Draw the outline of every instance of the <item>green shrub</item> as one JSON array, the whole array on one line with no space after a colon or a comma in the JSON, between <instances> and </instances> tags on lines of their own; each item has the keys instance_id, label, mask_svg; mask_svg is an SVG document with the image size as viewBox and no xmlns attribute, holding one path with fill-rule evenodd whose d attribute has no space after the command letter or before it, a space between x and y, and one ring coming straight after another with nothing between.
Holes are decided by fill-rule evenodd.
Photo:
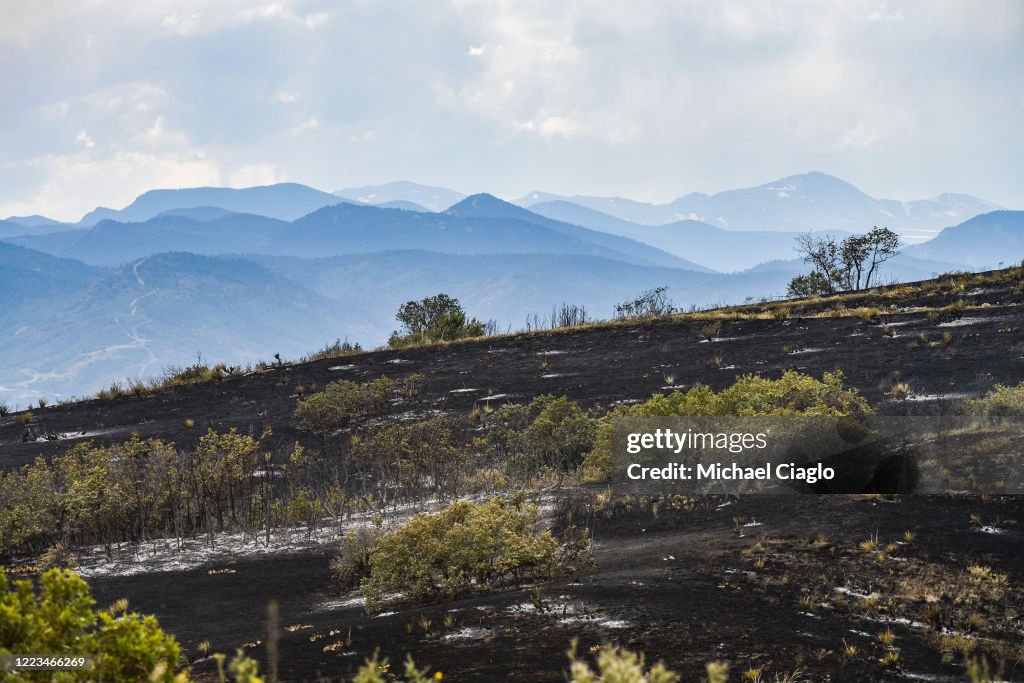
<instances>
[{"instance_id":1,"label":"green shrub","mask_svg":"<svg viewBox=\"0 0 1024 683\"><path fill-rule=\"evenodd\" d=\"M490 421L492 426L487 438L490 449L496 460L521 476L532 477L545 468L561 472L571 471L579 467L585 454L592 449L597 429L597 420L581 409L579 405L567 398L542 395L534 398L528 405L514 404L507 405L496 411Z\"/></svg>"},{"instance_id":2,"label":"green shrub","mask_svg":"<svg viewBox=\"0 0 1024 683\"><path fill-rule=\"evenodd\" d=\"M488 590L506 584L548 577L558 569L558 543L550 531L537 532L538 509L519 500L493 498L482 502L457 502L438 514L418 514L402 527L381 536L370 556L370 574L362 586L370 611L377 609L388 593L401 592L409 599L422 601Z\"/></svg>"},{"instance_id":3,"label":"green shrub","mask_svg":"<svg viewBox=\"0 0 1024 683\"><path fill-rule=\"evenodd\" d=\"M741 377L731 386L718 393L703 385L697 385L685 392L679 391L668 394L655 395L646 402L633 407L632 414L637 416L716 415L752 416L759 415L807 415L836 416L869 414L872 410L856 390L843 387L843 372L824 373L821 381L795 371L787 371L776 381L752 374Z\"/></svg>"},{"instance_id":4,"label":"green shrub","mask_svg":"<svg viewBox=\"0 0 1024 683\"><path fill-rule=\"evenodd\" d=\"M432 681L439 681L443 679L441 672L437 672L432 676L428 674L428 670L417 668L411 656L407 656L404 668L404 678L399 678L390 671L390 665L387 658L379 659L379 653L375 652L372 658L367 660L354 677L352 683L428 683Z\"/></svg>"},{"instance_id":5,"label":"green shrub","mask_svg":"<svg viewBox=\"0 0 1024 683\"><path fill-rule=\"evenodd\" d=\"M649 417L666 416L770 416L793 415L822 416L864 416L873 411L857 391L843 386L843 372L824 373L821 381L795 371L786 371L779 380L771 380L752 374L741 377L731 386L717 393L705 385L697 384L686 392L678 391L667 394L656 394L644 403L633 406L620 406L608 414L599 426L594 448L584 459L584 478L589 481L603 481L609 477L612 461L612 422L615 418L629 416Z\"/></svg>"},{"instance_id":6,"label":"green shrub","mask_svg":"<svg viewBox=\"0 0 1024 683\"><path fill-rule=\"evenodd\" d=\"M393 380L383 376L369 382L361 384L346 380L329 383L323 391L298 400L295 415L301 427L317 433L323 436L348 426L353 420L369 415L380 415L386 409L398 386Z\"/></svg>"},{"instance_id":7,"label":"green shrub","mask_svg":"<svg viewBox=\"0 0 1024 683\"><path fill-rule=\"evenodd\" d=\"M1024 417L1024 380L1016 386L1007 386L998 384L982 398L968 401L966 407L969 412L989 417Z\"/></svg>"},{"instance_id":8,"label":"green shrub","mask_svg":"<svg viewBox=\"0 0 1024 683\"><path fill-rule=\"evenodd\" d=\"M604 646L598 651L595 671L590 665L576 656L576 642L574 641L569 651L570 669L568 683L680 683L679 675L669 670L660 662L648 669L643 655L612 646ZM401 683L425 683L443 680L444 676L439 670L431 676L426 668L418 669L411 656L407 656L404 668L404 678L391 673L388 659L379 659L379 653L375 653L358 671L352 683L383 683L394 681ZM728 679L728 667L723 663L713 662L706 665L706 683L726 683Z\"/></svg>"},{"instance_id":9,"label":"green shrub","mask_svg":"<svg viewBox=\"0 0 1024 683\"><path fill-rule=\"evenodd\" d=\"M25 672L19 680L58 681L130 680L169 681L185 680L177 677L180 649L175 639L161 630L155 618L122 611L123 603L108 610L95 610L88 583L72 572L53 569L40 576L38 593L30 580L10 582L0 574L0 652L92 655L92 669L77 671L51 672Z\"/></svg>"},{"instance_id":10,"label":"green shrub","mask_svg":"<svg viewBox=\"0 0 1024 683\"><path fill-rule=\"evenodd\" d=\"M427 297L420 301L409 301L402 305L395 317L402 325L402 330L393 332L388 343L389 347L397 348L432 342L484 336L486 329L485 324L474 318L469 318L457 299L442 293L431 297Z\"/></svg>"},{"instance_id":11,"label":"green shrub","mask_svg":"<svg viewBox=\"0 0 1024 683\"><path fill-rule=\"evenodd\" d=\"M590 665L576 657L574 642L569 652L571 683L679 683L681 677L666 668L660 662L646 669L644 655L610 646L601 647L597 655L597 670L592 669ZM724 683L725 679L716 677L711 680L715 683Z\"/></svg>"}]
</instances>

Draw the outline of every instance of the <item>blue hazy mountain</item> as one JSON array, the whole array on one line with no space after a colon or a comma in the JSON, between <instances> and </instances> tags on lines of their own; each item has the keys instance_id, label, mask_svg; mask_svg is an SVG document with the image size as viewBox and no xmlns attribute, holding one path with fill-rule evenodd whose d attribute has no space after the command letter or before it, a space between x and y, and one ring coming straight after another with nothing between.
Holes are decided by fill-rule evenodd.
<instances>
[{"instance_id":1,"label":"blue hazy mountain","mask_svg":"<svg viewBox=\"0 0 1024 683\"><path fill-rule=\"evenodd\" d=\"M401 201L413 203L433 212L443 211L463 199L466 195L446 188L423 185L407 181L397 181L383 184L349 188L338 190L334 194L349 200L365 204L380 205L388 205L392 202ZM391 208L405 208L400 205Z\"/></svg>"},{"instance_id":2,"label":"blue hazy mountain","mask_svg":"<svg viewBox=\"0 0 1024 683\"><path fill-rule=\"evenodd\" d=\"M607 198L583 196L567 197L535 191L515 202L526 207L558 200L568 201L634 223L655 225L690 219L731 230L783 231L832 230L853 232L864 231L875 225L884 225L898 231L911 241L922 241L948 225L1001 208L995 204L963 194L943 194L931 199L905 202L871 197L845 181L818 171L788 177L755 187L725 191L712 195L692 193L665 204L652 204L621 198Z\"/></svg>"},{"instance_id":3,"label":"blue hazy mountain","mask_svg":"<svg viewBox=\"0 0 1024 683\"><path fill-rule=\"evenodd\" d=\"M225 217L239 212L231 211L220 207L204 206L199 206L195 207L187 207L170 209L159 213L155 217L179 216L192 219L198 221L208 221Z\"/></svg>"},{"instance_id":4,"label":"blue hazy mountain","mask_svg":"<svg viewBox=\"0 0 1024 683\"><path fill-rule=\"evenodd\" d=\"M198 351L211 360L241 363L273 358L274 353L294 357L313 349L344 329L368 331L358 324L359 312L341 319L336 314L344 308L257 264L240 258L215 258L186 254L163 254L145 258L113 271L98 272L75 262L53 263L38 255L30 255L34 267L42 269L45 282L50 282L50 294L43 305L24 305L17 313L17 325L0 325L0 399L23 405L41 395L51 399L93 392L119 378L155 376L166 366L192 363ZM12 269L2 255L7 248L0 244L0 281L25 276L24 270ZM64 282L54 280L63 271Z\"/></svg>"},{"instance_id":5,"label":"blue hazy mountain","mask_svg":"<svg viewBox=\"0 0 1024 683\"><path fill-rule=\"evenodd\" d=\"M951 261L964 264L976 269L991 268L1018 263L1024 260L1024 211L996 211L972 218L958 225L946 228L930 241L907 248L907 253L922 258Z\"/></svg>"},{"instance_id":6,"label":"blue hazy mountain","mask_svg":"<svg viewBox=\"0 0 1024 683\"><path fill-rule=\"evenodd\" d=\"M683 220L661 225L645 225L634 223L565 200L555 200L531 205L530 211L555 219L631 238L655 246L676 256L700 263L722 272L744 270L766 261L792 258L794 254L794 239L798 233L763 231L748 231L737 237L736 231L728 231L696 220ZM837 235L846 233L832 232Z\"/></svg>"},{"instance_id":7,"label":"blue hazy mountain","mask_svg":"<svg viewBox=\"0 0 1024 683\"><path fill-rule=\"evenodd\" d=\"M667 252L631 238L627 238L549 218L497 198L489 194L476 194L465 199L446 210L443 214L473 221L510 221L541 226L561 234L628 255L628 261L666 267L676 267L700 271L708 271L706 267L691 260L672 255Z\"/></svg>"},{"instance_id":8,"label":"blue hazy mountain","mask_svg":"<svg viewBox=\"0 0 1024 683\"><path fill-rule=\"evenodd\" d=\"M208 255L241 253L314 257L382 251L396 248L419 249L458 254L490 253L495 254L527 253L584 254L644 265L704 269L699 266L640 242L550 220L507 204L519 214L515 217L424 213L347 203L322 208L292 222L248 214L232 213L202 221L183 215L168 214L137 223L103 220L73 241L44 240L37 237L17 239L20 244L42 249L55 249L57 255L73 257L94 265L118 265L156 252L183 251Z\"/></svg>"},{"instance_id":9,"label":"blue hazy mountain","mask_svg":"<svg viewBox=\"0 0 1024 683\"><path fill-rule=\"evenodd\" d=\"M28 216L12 216L5 219L7 222L16 224L30 228L46 228L64 225L60 222L41 215L36 214Z\"/></svg>"},{"instance_id":10,"label":"blue hazy mountain","mask_svg":"<svg viewBox=\"0 0 1024 683\"><path fill-rule=\"evenodd\" d=\"M433 212L426 207L411 201L405 200L391 200L373 205L382 208L388 208L419 212Z\"/></svg>"},{"instance_id":11,"label":"blue hazy mountain","mask_svg":"<svg viewBox=\"0 0 1024 683\"><path fill-rule=\"evenodd\" d=\"M336 196L304 185L293 183L282 183L273 185L241 189L210 187L151 190L139 196L128 206L119 210L100 207L88 213L79 222L87 226L94 225L104 220L115 220L121 222L143 222L173 209L190 209L198 207L212 207L240 213L254 214L282 220L294 220L319 208L340 203L344 200Z\"/></svg>"},{"instance_id":12,"label":"blue hazy mountain","mask_svg":"<svg viewBox=\"0 0 1024 683\"><path fill-rule=\"evenodd\" d=\"M68 230L77 226L62 223L55 221L46 220L38 222L32 221L25 223L14 218L10 218L5 220L0 220L0 239L5 239L16 236L27 235L43 235L55 232Z\"/></svg>"},{"instance_id":13,"label":"blue hazy mountain","mask_svg":"<svg viewBox=\"0 0 1024 683\"><path fill-rule=\"evenodd\" d=\"M340 336L369 345L382 344L395 326L394 315L400 303L444 291L461 298L473 316L496 320L502 328L521 328L529 314L546 315L562 301L585 305L594 317L610 317L614 303L636 295L642 289L666 285L679 305L737 302L754 292L781 292L788 274L768 270L748 275L723 275L641 265L584 254L449 254L421 251L392 251L310 259L278 256L213 257L182 253L148 255L113 269L100 269L0 242L0 283L6 294L0 316L0 400L24 405L42 395L51 399L91 393L118 378L156 375L166 366L190 363L199 351L208 359L236 364L271 358L275 352L294 358Z\"/></svg>"},{"instance_id":14,"label":"blue hazy mountain","mask_svg":"<svg viewBox=\"0 0 1024 683\"><path fill-rule=\"evenodd\" d=\"M179 251L210 255L249 252L258 253L274 249L274 245L284 237L291 223L277 219L249 214L229 213L221 217L203 220L177 215L166 215L135 223L102 220L57 254L79 259L87 263L99 265L118 265L156 253ZM29 243L32 247L43 248L43 242L37 239Z\"/></svg>"},{"instance_id":15,"label":"blue hazy mountain","mask_svg":"<svg viewBox=\"0 0 1024 683\"><path fill-rule=\"evenodd\" d=\"M0 293L0 321L29 306L47 305L85 287L101 278L106 271L85 264L75 260L61 258L13 244L0 241Z\"/></svg>"},{"instance_id":16,"label":"blue hazy mountain","mask_svg":"<svg viewBox=\"0 0 1024 683\"><path fill-rule=\"evenodd\" d=\"M395 327L394 314L402 302L440 292L456 296L475 317L497 321L501 329L522 329L528 314L548 315L553 306L563 302L585 305L591 316L606 319L613 316L615 304L633 297L645 289L666 285L676 304L684 306L743 301L750 293L782 294L790 276L788 271L777 273L768 269L752 274L722 274L638 265L586 255L519 254L503 255L457 255L415 250L401 250L313 259L282 257L249 257L310 290L345 306L357 301L366 311L364 319L375 327L376 333L359 341L380 344Z\"/></svg>"}]
</instances>

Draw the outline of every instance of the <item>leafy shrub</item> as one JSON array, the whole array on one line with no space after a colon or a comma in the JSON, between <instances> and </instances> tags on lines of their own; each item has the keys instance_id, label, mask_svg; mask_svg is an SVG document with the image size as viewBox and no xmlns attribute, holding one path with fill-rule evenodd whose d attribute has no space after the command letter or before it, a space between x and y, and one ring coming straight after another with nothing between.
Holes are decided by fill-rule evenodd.
<instances>
[{"instance_id":1,"label":"leafy shrub","mask_svg":"<svg viewBox=\"0 0 1024 683\"><path fill-rule=\"evenodd\" d=\"M562 472L573 470L580 465L585 454L591 450L596 434L597 421L568 398L542 395L535 397L528 405L514 404L507 405L496 411L490 421L492 428L488 435L489 446L496 459L521 476L531 477L544 468Z\"/></svg>"},{"instance_id":2,"label":"leafy shrub","mask_svg":"<svg viewBox=\"0 0 1024 683\"><path fill-rule=\"evenodd\" d=\"M175 639L162 631L154 617L119 611L123 604L109 610L95 610L88 584L74 573L53 569L40 576L38 593L28 579L11 583L0 572L0 640L2 651L18 653L78 654L93 656L92 668L88 670L59 672L35 672L22 674L25 680L83 681L116 680L176 681L180 649Z\"/></svg>"},{"instance_id":3,"label":"leafy shrub","mask_svg":"<svg viewBox=\"0 0 1024 683\"><path fill-rule=\"evenodd\" d=\"M298 400L295 415L301 427L320 434L325 435L348 426L353 420L369 415L382 414L396 390L396 382L386 377L380 377L370 382L361 384L347 380L332 382L327 385L322 392Z\"/></svg>"},{"instance_id":4,"label":"leafy shrub","mask_svg":"<svg viewBox=\"0 0 1024 683\"><path fill-rule=\"evenodd\" d=\"M393 500L396 494L406 500L418 499L429 492L441 497L458 494L467 453L463 447L466 420L460 416L443 415L411 424L391 422L365 433L354 439L347 459L360 480L366 495L373 486L378 500L385 504Z\"/></svg>"},{"instance_id":5,"label":"leafy shrub","mask_svg":"<svg viewBox=\"0 0 1024 683\"><path fill-rule=\"evenodd\" d=\"M648 669L643 655L612 646L604 646L597 651L596 671L588 664L576 656L577 644L574 640L568 653L570 664L568 683L679 683L680 676L669 670L660 662ZM391 681L402 683L422 683L443 680L442 672L436 672L430 677L427 669L418 669L410 655L406 657L404 669L404 679L390 672L388 660L379 658L379 653L375 653L358 671L352 683L385 683ZM728 679L728 667L725 663L713 662L706 665L706 683L726 683Z\"/></svg>"},{"instance_id":6,"label":"leafy shrub","mask_svg":"<svg viewBox=\"0 0 1024 683\"><path fill-rule=\"evenodd\" d=\"M403 526L382 536L370 555L370 575L362 584L369 611L376 610L389 592L401 592L409 599L423 601L445 597L450 598L469 593L489 590L504 584L549 577L558 569L558 543L550 531L537 532L538 509L519 500L494 498L480 502L456 502L438 514L418 514Z\"/></svg>"},{"instance_id":7,"label":"leafy shrub","mask_svg":"<svg viewBox=\"0 0 1024 683\"><path fill-rule=\"evenodd\" d=\"M363 528L347 533L341 542L338 555L331 561L331 570L340 588L345 589L353 589L359 587L361 581L370 575L370 556L381 534L378 528Z\"/></svg>"},{"instance_id":8,"label":"leafy shrub","mask_svg":"<svg viewBox=\"0 0 1024 683\"><path fill-rule=\"evenodd\" d=\"M387 658L379 659L379 653L375 652L372 658L368 659L358 671L352 683L428 683L432 681L438 681L443 679L441 672L437 672L432 676L428 674L428 670L417 668L411 656L407 656L404 667L404 678L399 678L390 671L390 665Z\"/></svg>"},{"instance_id":9,"label":"leafy shrub","mask_svg":"<svg viewBox=\"0 0 1024 683\"><path fill-rule=\"evenodd\" d=\"M395 317L402 325L402 330L392 333L388 343L389 347L396 348L438 341L449 341L458 339L484 336L487 325L474 318L469 318L457 299L442 293L431 297L427 297L420 301L409 301L402 305Z\"/></svg>"},{"instance_id":10,"label":"leafy shrub","mask_svg":"<svg viewBox=\"0 0 1024 683\"><path fill-rule=\"evenodd\" d=\"M822 381L795 371L786 371L778 380L772 380L752 374L741 377L731 386L718 393L703 385L697 385L685 392L677 391L670 394L656 395L646 402L635 406L633 414L642 416L693 415L728 415L745 416L768 415L805 415L836 416L869 414L872 410L857 391L843 386L844 376L841 371L823 374Z\"/></svg>"},{"instance_id":11,"label":"leafy shrub","mask_svg":"<svg viewBox=\"0 0 1024 683\"><path fill-rule=\"evenodd\" d=\"M669 670L660 662L647 670L644 655L610 646L601 647L597 655L597 671L593 670L590 665L576 657L575 641L569 651L571 683L679 683L680 677ZM724 678L717 677L712 679L713 683L724 683Z\"/></svg>"},{"instance_id":12,"label":"leafy shrub","mask_svg":"<svg viewBox=\"0 0 1024 683\"><path fill-rule=\"evenodd\" d=\"M62 568L72 569L76 567L78 562L77 557L71 550L67 544L59 542L49 547L40 557L38 562L38 566L43 569Z\"/></svg>"},{"instance_id":13,"label":"leafy shrub","mask_svg":"<svg viewBox=\"0 0 1024 683\"><path fill-rule=\"evenodd\" d=\"M833 287L829 279L819 271L814 271L806 275L798 275L792 279L787 288L787 296L794 298L806 298L825 295L832 293Z\"/></svg>"},{"instance_id":14,"label":"leafy shrub","mask_svg":"<svg viewBox=\"0 0 1024 683\"><path fill-rule=\"evenodd\" d=\"M795 371L786 371L779 380L771 380L752 374L741 377L731 386L717 393L705 385L699 384L685 392L677 391L667 394L656 394L646 402L633 406L620 406L608 414L599 426L594 448L584 459L585 478L591 481L600 481L609 478L612 461L612 420L619 417L632 416L646 417L669 416L769 416L792 415L823 416L861 416L871 414L871 408L856 390L843 387L843 372L824 373L821 381Z\"/></svg>"},{"instance_id":15,"label":"leafy shrub","mask_svg":"<svg viewBox=\"0 0 1024 683\"><path fill-rule=\"evenodd\" d=\"M966 407L968 411L974 413L989 417L1024 417L1024 380L1016 386L1007 386L998 384L982 398L968 401Z\"/></svg>"}]
</instances>

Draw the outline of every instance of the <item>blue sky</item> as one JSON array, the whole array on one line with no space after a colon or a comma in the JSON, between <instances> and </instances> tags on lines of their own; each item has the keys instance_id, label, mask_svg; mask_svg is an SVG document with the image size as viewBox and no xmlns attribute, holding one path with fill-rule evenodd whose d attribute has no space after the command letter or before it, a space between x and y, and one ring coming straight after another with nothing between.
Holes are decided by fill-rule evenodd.
<instances>
[{"instance_id":1,"label":"blue sky","mask_svg":"<svg viewBox=\"0 0 1024 683\"><path fill-rule=\"evenodd\" d=\"M664 201L692 191L715 192L815 169L838 175L876 196L915 200L947 191L967 192L1012 208L1024 208L1024 8L1018 0L824 3L815 1L628 2L430 1L388 2L125 0L0 0L0 77L6 103L0 109L0 215L36 213L72 220L97 205L120 207L148 188L205 185L245 186L290 180L329 190L401 179L515 197L536 189Z\"/></svg>"}]
</instances>

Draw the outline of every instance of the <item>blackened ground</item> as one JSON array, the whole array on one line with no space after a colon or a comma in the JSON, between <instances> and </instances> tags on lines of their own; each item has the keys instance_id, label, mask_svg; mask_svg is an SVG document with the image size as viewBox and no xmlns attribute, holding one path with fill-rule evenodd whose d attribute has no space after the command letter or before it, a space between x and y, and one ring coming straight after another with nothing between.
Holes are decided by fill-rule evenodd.
<instances>
[{"instance_id":1,"label":"blackened ground","mask_svg":"<svg viewBox=\"0 0 1024 683\"><path fill-rule=\"evenodd\" d=\"M424 407L467 413L476 405L526 401L539 394L565 395L585 404L607 407L622 401L643 400L669 386L685 388L699 382L720 390L741 375L756 372L772 378L791 368L819 377L825 371L843 370L847 381L884 412L948 410L955 398L983 393L999 382L1017 384L1024 376L1024 297L1011 288L989 288L975 294L924 298L929 307L961 299L971 304L960 319L941 325L929 324L926 312L887 311L873 325L856 316L723 321L711 342L701 338L708 321L685 318L501 337L421 348L379 351L311 363L274 366L264 371L147 394L34 409L28 443L18 414L0 419L0 469L16 468L41 454L52 456L83 440L122 441L134 433L171 440L184 447L211 428L259 434L271 426L275 441L285 448L310 436L298 430L293 416L299 388L307 394L337 379L365 381L384 375L397 379L420 372L427 380L421 401L393 404L390 420ZM886 390L897 381L907 382L918 399L898 406L884 404Z\"/></svg>"},{"instance_id":2,"label":"blackened ground","mask_svg":"<svg viewBox=\"0 0 1024 683\"><path fill-rule=\"evenodd\" d=\"M969 564L982 564L1009 577L1008 593L997 608L1015 615L971 636L993 649L998 643L1020 656L1024 545L1019 521L1024 520L1024 501L922 496L881 497L792 495L751 497L654 512L647 506L618 507L610 519L597 517L595 569L540 585L545 612L536 611L529 587L432 605L393 608L394 613L368 618L354 593L340 594L330 589L329 557L318 552L231 563L234 573L208 574L209 567L185 572L91 580L100 605L126 595L135 610L154 613L193 655L199 642L209 639L215 650L232 652L245 642L251 656L265 657L267 601L278 601L283 632L280 643L281 680L345 680L376 649L396 663L408 654L454 681L562 681L569 641L578 638L581 655L609 641L646 653L650 661L662 659L688 681L699 681L706 661L729 661L735 681L749 667L763 667L766 681L801 669L811 680L884 681L927 675L933 680L963 680L963 665L942 662L936 628L958 629L953 617L935 627L923 621L927 606L885 589L893 577L933 583L936 604L955 613L959 598L945 578L964 575ZM886 650L876 639L888 627L895 635L901 665L887 668L878 661ZM900 545L882 562L857 547L869 537ZM1004 680L1024 680L1024 668L1009 656L1004 664ZM861 609L852 594L878 594L879 611ZM986 533L970 516L999 520L1001 533ZM212 662L195 663L197 674L212 677ZM857 646L857 655L843 659L846 644ZM909 545L900 540L908 529L916 537ZM806 594L815 597L813 608L799 602ZM431 621L428 633L421 627L423 617Z\"/></svg>"}]
</instances>

